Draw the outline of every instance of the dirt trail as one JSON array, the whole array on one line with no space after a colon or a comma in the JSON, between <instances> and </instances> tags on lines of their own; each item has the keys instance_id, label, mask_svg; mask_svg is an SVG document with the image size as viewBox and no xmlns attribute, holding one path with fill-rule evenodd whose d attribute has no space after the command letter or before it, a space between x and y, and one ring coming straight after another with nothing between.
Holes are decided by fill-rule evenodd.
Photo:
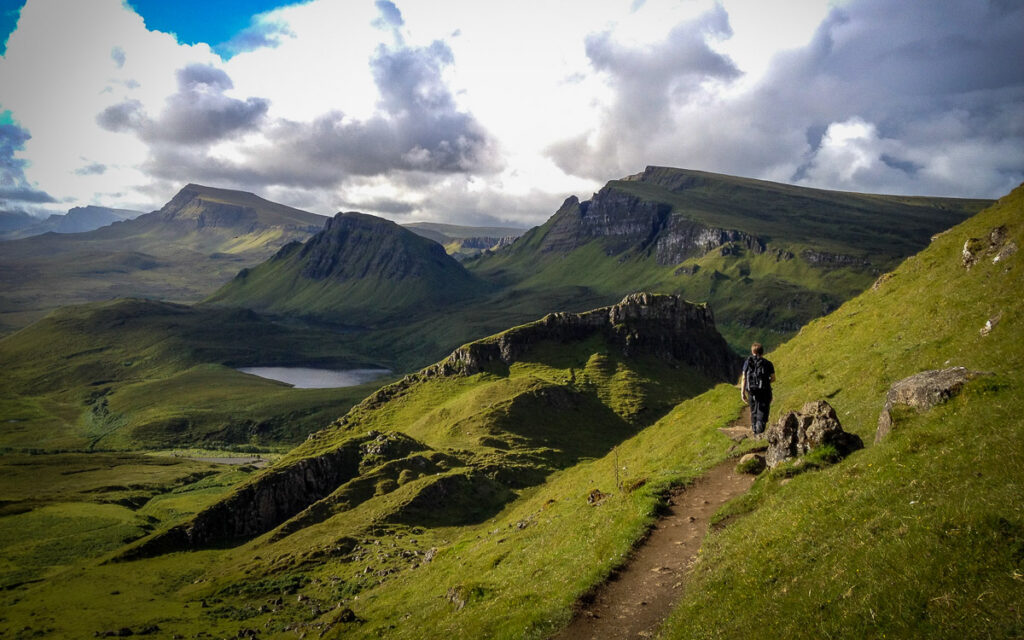
<instances>
[{"instance_id":1,"label":"dirt trail","mask_svg":"<svg viewBox=\"0 0 1024 640\"><path fill-rule=\"evenodd\" d=\"M711 516L727 501L747 491L753 483L755 477L735 473L736 460L729 460L714 468L691 485L674 493L670 498L668 513L660 519L646 541L635 550L628 563L598 590L592 602L583 606L572 623L557 636L555 640L598 640L653 638L683 593L689 570L695 560L702 541L708 530ZM731 427L738 430L742 423L742 418Z\"/></svg>"}]
</instances>

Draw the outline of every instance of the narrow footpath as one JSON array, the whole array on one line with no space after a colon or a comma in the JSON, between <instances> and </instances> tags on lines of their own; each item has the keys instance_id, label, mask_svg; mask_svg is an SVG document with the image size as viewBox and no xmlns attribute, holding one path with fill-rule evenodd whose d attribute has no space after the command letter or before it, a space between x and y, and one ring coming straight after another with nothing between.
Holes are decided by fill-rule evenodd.
<instances>
[{"instance_id":1,"label":"narrow footpath","mask_svg":"<svg viewBox=\"0 0 1024 640\"><path fill-rule=\"evenodd\" d=\"M653 638L683 593L689 572L710 525L711 516L727 501L746 492L754 482L754 476L734 472L737 460L727 460L711 470L692 484L673 493L669 500L669 511L657 523L647 539L633 553L628 563L599 588L593 600L581 608L573 622L554 638L558 640L603 640ZM730 428L737 431L742 425L742 418Z\"/></svg>"}]
</instances>

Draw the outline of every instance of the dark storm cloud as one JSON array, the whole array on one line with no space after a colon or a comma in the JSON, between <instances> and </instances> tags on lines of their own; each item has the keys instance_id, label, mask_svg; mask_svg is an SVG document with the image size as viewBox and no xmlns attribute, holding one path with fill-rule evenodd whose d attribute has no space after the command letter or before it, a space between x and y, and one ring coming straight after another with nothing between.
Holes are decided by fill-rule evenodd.
<instances>
[{"instance_id":1,"label":"dark storm cloud","mask_svg":"<svg viewBox=\"0 0 1024 640\"><path fill-rule=\"evenodd\" d=\"M97 116L97 123L111 131L134 131L145 141L153 143L169 143L185 145L208 144L237 133L256 129L261 124L270 103L262 98L249 98L243 101L225 96L224 92L234 87L231 79L223 70L207 65L193 64L177 71L178 91L168 98L164 109L155 120L147 115L138 101L130 100L108 107Z\"/></svg>"},{"instance_id":2,"label":"dark storm cloud","mask_svg":"<svg viewBox=\"0 0 1024 640\"><path fill-rule=\"evenodd\" d=\"M617 99L597 131L553 146L550 154L566 172L603 179L636 171L647 164L667 164L844 189L942 195L999 196L1024 180L1024 65L1020 64L1024 27L1024 3L982 0L937 0L933 2L902 2L895 0L855 0L832 10L807 46L778 55L757 87L738 97L725 98L699 91L646 107L637 96L659 85L664 75L656 65L624 64L644 51L621 52L608 64L598 35L587 49L595 66L607 71ZM665 116L655 130L640 116ZM712 15L711 25L728 24ZM628 67L634 78L621 79Z\"/></svg>"},{"instance_id":3,"label":"dark storm cloud","mask_svg":"<svg viewBox=\"0 0 1024 640\"><path fill-rule=\"evenodd\" d=\"M656 135L669 125L674 106L700 90L701 84L709 80L729 81L739 76L740 72L729 58L714 51L708 44L708 39L728 37L732 32L725 11L720 5L694 20L683 23L673 28L662 42L648 48L634 48L616 43L611 32L592 34L586 38L586 53L594 69L605 74L615 94L615 100L608 111L593 154L588 159L588 136L562 142L551 147L548 154L566 172L600 179L609 177L610 165L618 164L622 142L632 138Z\"/></svg>"},{"instance_id":4,"label":"dark storm cloud","mask_svg":"<svg viewBox=\"0 0 1024 640\"><path fill-rule=\"evenodd\" d=\"M25 143L31 138L30 134L24 129L14 124L0 124L0 204L9 207L13 202L28 203L52 203L58 201L45 192L32 187L24 176L25 160L14 157L15 152L23 148Z\"/></svg>"}]
</instances>

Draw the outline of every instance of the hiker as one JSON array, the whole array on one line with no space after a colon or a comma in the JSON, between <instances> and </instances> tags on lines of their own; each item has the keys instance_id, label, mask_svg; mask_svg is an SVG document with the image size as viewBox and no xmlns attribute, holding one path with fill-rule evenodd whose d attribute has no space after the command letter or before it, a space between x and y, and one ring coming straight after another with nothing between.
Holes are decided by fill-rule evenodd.
<instances>
[{"instance_id":1,"label":"hiker","mask_svg":"<svg viewBox=\"0 0 1024 640\"><path fill-rule=\"evenodd\" d=\"M762 357L763 347L761 343L754 342L751 347L751 356L744 361L741 379L741 396L744 402L750 402L751 427L754 435L759 435L764 432L768 419L772 395L771 383L775 381L775 374L774 365L768 360Z\"/></svg>"}]
</instances>

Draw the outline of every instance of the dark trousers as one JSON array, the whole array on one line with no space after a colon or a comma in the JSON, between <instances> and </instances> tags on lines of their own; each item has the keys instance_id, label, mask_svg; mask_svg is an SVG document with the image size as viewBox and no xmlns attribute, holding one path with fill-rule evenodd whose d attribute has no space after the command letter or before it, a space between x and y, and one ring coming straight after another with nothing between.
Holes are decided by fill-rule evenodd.
<instances>
[{"instance_id":1,"label":"dark trousers","mask_svg":"<svg viewBox=\"0 0 1024 640\"><path fill-rule=\"evenodd\" d=\"M772 396L771 391L765 392L749 392L748 396L750 408L752 430L754 434L759 434L765 431L767 424Z\"/></svg>"}]
</instances>

